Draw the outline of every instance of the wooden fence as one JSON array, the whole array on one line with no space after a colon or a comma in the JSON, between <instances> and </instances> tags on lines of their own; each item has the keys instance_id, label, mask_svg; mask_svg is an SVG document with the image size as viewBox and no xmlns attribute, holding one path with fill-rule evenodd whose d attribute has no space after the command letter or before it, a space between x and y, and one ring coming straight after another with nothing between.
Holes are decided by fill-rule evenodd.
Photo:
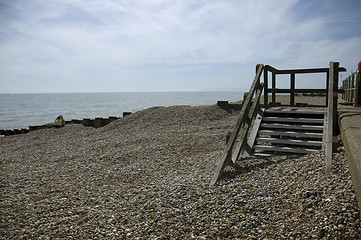
<instances>
[{"instance_id":1,"label":"wooden fence","mask_svg":"<svg viewBox=\"0 0 361 240\"><path fill-rule=\"evenodd\" d=\"M361 107L361 98L360 79L360 73L357 69L357 71L353 73L348 77L344 80L343 79L341 89L343 89L342 98L344 100L349 104L354 106L357 107Z\"/></svg>"}]
</instances>

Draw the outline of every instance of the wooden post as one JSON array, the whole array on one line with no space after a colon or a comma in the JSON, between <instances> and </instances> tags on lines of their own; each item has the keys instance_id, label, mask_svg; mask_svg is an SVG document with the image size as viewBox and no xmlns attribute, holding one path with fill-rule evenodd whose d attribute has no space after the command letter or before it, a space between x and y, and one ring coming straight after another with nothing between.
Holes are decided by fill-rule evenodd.
<instances>
[{"instance_id":1,"label":"wooden post","mask_svg":"<svg viewBox=\"0 0 361 240\"><path fill-rule=\"evenodd\" d=\"M348 101L348 78L346 78L345 81L345 86L344 84L345 88L345 99L343 100Z\"/></svg>"},{"instance_id":2,"label":"wooden post","mask_svg":"<svg viewBox=\"0 0 361 240\"><path fill-rule=\"evenodd\" d=\"M274 89L275 91L276 87L276 73L272 72L272 89ZM272 104L275 104L276 102L276 93L274 92L272 92Z\"/></svg>"},{"instance_id":3,"label":"wooden post","mask_svg":"<svg viewBox=\"0 0 361 240\"><path fill-rule=\"evenodd\" d=\"M357 71L353 74L355 74L355 98L354 105L355 107L359 107L361 104L361 96L360 79L360 72Z\"/></svg>"},{"instance_id":4,"label":"wooden post","mask_svg":"<svg viewBox=\"0 0 361 240\"><path fill-rule=\"evenodd\" d=\"M326 105L325 103L326 107L328 106L328 102L329 88L329 70L326 74Z\"/></svg>"},{"instance_id":5,"label":"wooden post","mask_svg":"<svg viewBox=\"0 0 361 240\"><path fill-rule=\"evenodd\" d=\"M14 134L12 130L5 130L5 131L4 135L7 136L13 135Z\"/></svg>"},{"instance_id":6,"label":"wooden post","mask_svg":"<svg viewBox=\"0 0 361 240\"><path fill-rule=\"evenodd\" d=\"M295 73L291 73L290 80L291 81L290 84L291 91L290 98L290 105L293 106L295 105L295 94L294 89L295 91Z\"/></svg>"},{"instance_id":7,"label":"wooden post","mask_svg":"<svg viewBox=\"0 0 361 240\"><path fill-rule=\"evenodd\" d=\"M85 126L91 126L91 119L89 118L84 118L82 121L82 125Z\"/></svg>"},{"instance_id":8,"label":"wooden post","mask_svg":"<svg viewBox=\"0 0 361 240\"><path fill-rule=\"evenodd\" d=\"M349 95L350 97L349 92L350 88L349 83L349 78L351 77L347 77L346 80L346 102L347 102L350 100Z\"/></svg>"},{"instance_id":9,"label":"wooden post","mask_svg":"<svg viewBox=\"0 0 361 240\"><path fill-rule=\"evenodd\" d=\"M81 124L82 122L82 120L76 119L71 119L71 124Z\"/></svg>"},{"instance_id":10,"label":"wooden post","mask_svg":"<svg viewBox=\"0 0 361 240\"><path fill-rule=\"evenodd\" d=\"M95 118L94 121L94 126L92 127L99 128L103 126L103 118Z\"/></svg>"},{"instance_id":11,"label":"wooden post","mask_svg":"<svg viewBox=\"0 0 361 240\"><path fill-rule=\"evenodd\" d=\"M327 126L327 133L326 156L326 175L329 175L331 173L332 161L332 155L334 151L335 153L337 140L336 134L337 114L337 106L338 84L338 78L339 70L338 72L339 62L330 62L329 73L328 106L327 119L328 117Z\"/></svg>"},{"instance_id":12,"label":"wooden post","mask_svg":"<svg viewBox=\"0 0 361 240\"><path fill-rule=\"evenodd\" d=\"M350 103L352 99L351 98L351 78L349 75L348 80L348 86L347 84L348 90L348 102Z\"/></svg>"},{"instance_id":13,"label":"wooden post","mask_svg":"<svg viewBox=\"0 0 361 240\"><path fill-rule=\"evenodd\" d=\"M114 116L109 116L109 120L110 122L114 121L118 119L118 117Z\"/></svg>"},{"instance_id":14,"label":"wooden post","mask_svg":"<svg viewBox=\"0 0 361 240\"><path fill-rule=\"evenodd\" d=\"M350 78L351 80L351 103L354 103L355 97L355 75L351 74Z\"/></svg>"},{"instance_id":15,"label":"wooden post","mask_svg":"<svg viewBox=\"0 0 361 240\"><path fill-rule=\"evenodd\" d=\"M345 99L348 103L348 78L346 78L345 81Z\"/></svg>"},{"instance_id":16,"label":"wooden post","mask_svg":"<svg viewBox=\"0 0 361 240\"><path fill-rule=\"evenodd\" d=\"M123 112L123 117L125 117L132 114L132 112Z\"/></svg>"},{"instance_id":17,"label":"wooden post","mask_svg":"<svg viewBox=\"0 0 361 240\"><path fill-rule=\"evenodd\" d=\"M352 78L350 75L349 80L349 103L353 102L352 101Z\"/></svg>"},{"instance_id":18,"label":"wooden post","mask_svg":"<svg viewBox=\"0 0 361 240\"><path fill-rule=\"evenodd\" d=\"M266 66L264 69L264 107L267 108L268 108L268 71Z\"/></svg>"}]
</instances>

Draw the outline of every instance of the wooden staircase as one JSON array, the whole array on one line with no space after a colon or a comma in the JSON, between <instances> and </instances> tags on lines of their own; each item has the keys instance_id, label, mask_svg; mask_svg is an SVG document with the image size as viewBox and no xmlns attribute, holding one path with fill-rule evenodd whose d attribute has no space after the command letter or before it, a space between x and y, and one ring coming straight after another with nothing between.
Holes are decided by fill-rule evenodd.
<instances>
[{"instance_id":1,"label":"wooden staircase","mask_svg":"<svg viewBox=\"0 0 361 240\"><path fill-rule=\"evenodd\" d=\"M268 65L257 64L256 69L256 74L249 91L245 96L239 116L233 130L229 136L226 146L209 185L214 185L221 177L224 170L227 166L234 166L239 158L259 154L267 154L275 152L294 153L306 154L315 152L324 147L326 155L325 173L330 175L332 163L332 155L336 148L337 138L336 130L337 126L337 108L338 86L338 79L339 73L347 69L340 67L338 62L330 62L329 68L297 69L290 69L280 70ZM326 88L322 89L296 89L296 74L308 74L319 73L326 74ZM303 103L297 102L297 94L311 94L326 95L326 103L320 107L316 105L312 105L312 102ZM290 79L290 89L281 89L277 87L277 75L289 75ZM285 106L280 106L281 103L276 102L276 94L289 94L290 98L289 105ZM266 110L260 108L262 105L259 99L263 90L263 106ZM263 82L261 82L261 75L263 75Z\"/></svg>"},{"instance_id":2,"label":"wooden staircase","mask_svg":"<svg viewBox=\"0 0 361 240\"><path fill-rule=\"evenodd\" d=\"M244 153L245 156L262 153L275 152L297 153L304 154L315 152L322 148L326 141L325 137L326 123L326 108L315 108L279 107L273 107L275 108L263 109L258 113L258 121L255 121Z\"/></svg>"}]
</instances>

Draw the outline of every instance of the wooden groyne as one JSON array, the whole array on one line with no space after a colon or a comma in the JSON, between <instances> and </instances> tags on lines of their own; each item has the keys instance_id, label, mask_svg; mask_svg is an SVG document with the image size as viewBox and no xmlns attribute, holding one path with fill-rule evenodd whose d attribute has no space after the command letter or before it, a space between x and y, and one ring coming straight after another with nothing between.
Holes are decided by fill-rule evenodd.
<instances>
[{"instance_id":1,"label":"wooden groyne","mask_svg":"<svg viewBox=\"0 0 361 240\"><path fill-rule=\"evenodd\" d=\"M118 117L110 117L108 118L96 118L92 119L88 118L85 118L81 120L73 119L70 121L66 121L66 124L82 124L82 125L87 127L90 126L96 128L102 127L120 118Z\"/></svg>"},{"instance_id":2,"label":"wooden groyne","mask_svg":"<svg viewBox=\"0 0 361 240\"><path fill-rule=\"evenodd\" d=\"M92 118L77 119L72 119L69 121L65 121L66 125L69 124L80 124L84 126L89 127L99 128L105 126L114 121L121 118L120 117L112 116L111 116L107 118L97 118L91 119ZM27 133L31 131L49 128L53 127L51 126L53 125L48 123L48 124L32 126L28 126L30 127L26 129L18 129L4 130L0 130L0 135L5 136L15 135L19 134L23 134ZM131 114L131 112L123 112L123 117L127 116Z\"/></svg>"}]
</instances>

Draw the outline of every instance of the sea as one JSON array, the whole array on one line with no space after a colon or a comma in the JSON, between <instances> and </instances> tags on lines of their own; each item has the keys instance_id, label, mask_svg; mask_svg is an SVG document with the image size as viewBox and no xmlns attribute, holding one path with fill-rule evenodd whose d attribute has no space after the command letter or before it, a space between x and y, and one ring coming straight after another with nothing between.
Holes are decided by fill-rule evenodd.
<instances>
[{"instance_id":1,"label":"sea","mask_svg":"<svg viewBox=\"0 0 361 240\"><path fill-rule=\"evenodd\" d=\"M97 93L45 93L37 94L33 93L21 94L0 94L0 129L7 129L5 130L27 128L31 126L41 125L52 122L61 114L65 120L89 118L93 119L98 117L103 118L107 118L110 116L121 117L124 112L135 112L155 106L163 106L186 105L190 106L211 105L216 104L218 100L225 101L234 102L242 100L245 91L191 91L187 92L131 92Z\"/></svg>"}]
</instances>

